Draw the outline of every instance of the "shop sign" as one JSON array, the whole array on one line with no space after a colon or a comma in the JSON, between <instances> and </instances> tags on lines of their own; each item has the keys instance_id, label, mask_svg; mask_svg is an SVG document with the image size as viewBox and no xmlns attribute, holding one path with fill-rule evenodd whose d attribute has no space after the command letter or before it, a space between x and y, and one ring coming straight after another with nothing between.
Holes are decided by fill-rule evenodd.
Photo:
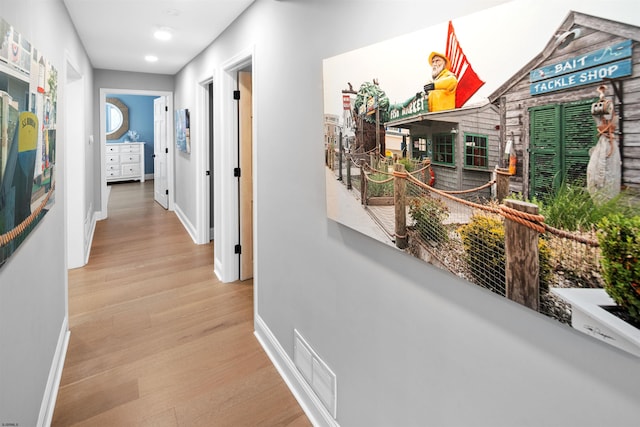
<instances>
[{"instance_id":1,"label":"shop sign","mask_svg":"<svg viewBox=\"0 0 640 427\"><path fill-rule=\"evenodd\" d=\"M546 93L594 83L607 79L613 79L625 76L630 76L632 73L632 59L627 59L617 62L611 63L570 74L563 75L556 78L550 79L535 83L530 84L530 95L538 95Z\"/></svg>"},{"instance_id":2,"label":"shop sign","mask_svg":"<svg viewBox=\"0 0 640 427\"><path fill-rule=\"evenodd\" d=\"M631 59L632 53L632 40L625 41L579 56L560 62L542 67L530 72L530 95L536 95L549 92L597 82L607 78L614 78L631 75L632 71Z\"/></svg>"},{"instance_id":3,"label":"shop sign","mask_svg":"<svg viewBox=\"0 0 640 427\"><path fill-rule=\"evenodd\" d=\"M428 113L428 104L426 101L426 97L419 97L404 104L397 104L390 107L389 117L390 121L399 120L423 114Z\"/></svg>"},{"instance_id":4,"label":"shop sign","mask_svg":"<svg viewBox=\"0 0 640 427\"><path fill-rule=\"evenodd\" d=\"M351 97L348 95L343 95L343 110L348 111L350 110L351 106Z\"/></svg>"}]
</instances>

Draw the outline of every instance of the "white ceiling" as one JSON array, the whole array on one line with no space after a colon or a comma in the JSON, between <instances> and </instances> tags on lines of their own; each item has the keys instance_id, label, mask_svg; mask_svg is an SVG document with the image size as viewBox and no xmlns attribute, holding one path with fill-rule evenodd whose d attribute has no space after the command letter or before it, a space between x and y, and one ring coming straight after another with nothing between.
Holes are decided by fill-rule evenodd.
<instances>
[{"instance_id":1,"label":"white ceiling","mask_svg":"<svg viewBox=\"0 0 640 427\"><path fill-rule=\"evenodd\" d=\"M254 0L63 0L94 68L138 72L174 75L186 64L204 49L248 7L252 4ZM154 38L153 32L160 27L170 27L174 37L168 41L161 41ZM154 55L158 57L158 61L154 63L145 62L145 55Z\"/></svg>"}]
</instances>

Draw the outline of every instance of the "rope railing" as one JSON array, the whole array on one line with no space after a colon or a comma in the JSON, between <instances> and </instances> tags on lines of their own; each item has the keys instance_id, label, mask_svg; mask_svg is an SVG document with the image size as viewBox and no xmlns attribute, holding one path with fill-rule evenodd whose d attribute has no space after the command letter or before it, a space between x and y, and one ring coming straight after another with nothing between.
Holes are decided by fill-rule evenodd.
<instances>
[{"instance_id":1,"label":"rope railing","mask_svg":"<svg viewBox=\"0 0 640 427\"><path fill-rule=\"evenodd\" d=\"M449 199L479 210L496 214L514 221L537 231L541 234L549 233L564 238L576 241L576 242L585 244L592 247L600 247L597 240L587 238L583 236L553 227L545 223L545 218L541 215L535 215L509 208L501 203L498 208L473 202L455 197L452 192L442 191L429 186L416 179L408 174L407 179L413 183L424 189L440 195ZM485 188L496 181L492 181L478 188Z\"/></svg>"},{"instance_id":2,"label":"rope railing","mask_svg":"<svg viewBox=\"0 0 640 427\"><path fill-rule=\"evenodd\" d=\"M394 176L393 175L383 180L376 180L370 177L371 174L365 174L365 178L366 178L368 182L370 182L378 184L382 184L390 182L394 179ZM386 175L392 175L387 173Z\"/></svg>"},{"instance_id":3,"label":"rope railing","mask_svg":"<svg viewBox=\"0 0 640 427\"><path fill-rule=\"evenodd\" d=\"M556 236L572 240L586 245L592 247L599 247L599 243L596 239L591 239L581 236L575 234L570 232L553 227L547 224L543 224L546 231Z\"/></svg>"},{"instance_id":4,"label":"rope railing","mask_svg":"<svg viewBox=\"0 0 640 427\"><path fill-rule=\"evenodd\" d=\"M391 176L392 175L390 172L386 171L379 170L374 168L370 165L369 164L365 164L364 167L365 169L370 171L370 173L374 173L379 174Z\"/></svg>"},{"instance_id":5,"label":"rope railing","mask_svg":"<svg viewBox=\"0 0 640 427\"><path fill-rule=\"evenodd\" d=\"M1 235L0 236L0 247L5 246L18 237L31 225L40 214L48 202L53 191L55 187L55 182L40 205L26 218L19 224L11 230Z\"/></svg>"},{"instance_id":6,"label":"rope railing","mask_svg":"<svg viewBox=\"0 0 640 427\"><path fill-rule=\"evenodd\" d=\"M445 193L453 195L454 194L466 194L470 193L477 192L490 187L497 182L495 180L491 180L481 186L465 190L453 190L445 191Z\"/></svg>"}]
</instances>

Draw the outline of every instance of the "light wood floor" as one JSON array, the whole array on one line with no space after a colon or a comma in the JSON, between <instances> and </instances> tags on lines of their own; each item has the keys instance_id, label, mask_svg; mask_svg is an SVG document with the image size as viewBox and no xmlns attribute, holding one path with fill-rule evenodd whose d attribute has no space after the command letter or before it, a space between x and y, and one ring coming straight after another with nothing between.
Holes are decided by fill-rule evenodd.
<instances>
[{"instance_id":1,"label":"light wood floor","mask_svg":"<svg viewBox=\"0 0 640 427\"><path fill-rule=\"evenodd\" d=\"M53 419L52 426L311 426L309 421L253 335L253 287L251 282L224 284L218 281L213 273L213 245L195 245L173 212L166 211L153 202L153 181L145 183L113 184L109 204L109 219L98 222L89 261L86 267L69 271L69 316L71 336Z\"/></svg>"}]
</instances>

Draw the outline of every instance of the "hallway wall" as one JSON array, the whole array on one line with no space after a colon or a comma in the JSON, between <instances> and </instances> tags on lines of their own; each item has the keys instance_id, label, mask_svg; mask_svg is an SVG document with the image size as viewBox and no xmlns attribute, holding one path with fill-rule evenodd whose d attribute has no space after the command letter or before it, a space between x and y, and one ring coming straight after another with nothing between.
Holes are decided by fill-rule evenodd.
<instances>
[{"instance_id":1,"label":"hallway wall","mask_svg":"<svg viewBox=\"0 0 640 427\"><path fill-rule=\"evenodd\" d=\"M294 327L337 375L337 422L342 426L569 426L636 425L638 416L640 360L594 340L559 323L433 267L326 218L325 173L323 162L323 102L322 59L501 3L497 1L457 1L442 9L424 1L396 1L378 2L313 0L297 1L258 0L224 34L176 76L176 107L197 105L196 84L213 75L216 86L224 63L243 50L255 51L253 74L256 107L255 172L256 321L258 337L269 345L293 389L305 404L314 405L289 364L293 356ZM631 1L615 1L612 10L639 10ZM528 2L536 10L553 9L553 1ZM490 22L481 31L500 31L500 22ZM176 192L188 191L193 182L180 182ZM578 11L594 2L578 1L572 3ZM198 168L193 152L189 160L192 171ZM312 414L323 425L319 413L311 409ZM428 39L424 49L436 49ZM227 144L231 141L216 140L215 144ZM192 148L202 143L193 139Z\"/></svg>"},{"instance_id":2,"label":"hallway wall","mask_svg":"<svg viewBox=\"0 0 640 427\"><path fill-rule=\"evenodd\" d=\"M65 163L65 97L66 61L71 62L82 75L85 86L85 106L91 106L92 69L83 47L76 35L62 1L39 1L29 0L0 0L0 15L19 32L52 63L58 72L56 176L55 204L47 215L0 270L0 424L27 426L35 426L42 409L46 410L48 396L46 390L50 372L56 368L55 352L66 336L67 324L67 279L65 241ZM92 126L91 117L87 115L82 139L87 142Z\"/></svg>"}]
</instances>

